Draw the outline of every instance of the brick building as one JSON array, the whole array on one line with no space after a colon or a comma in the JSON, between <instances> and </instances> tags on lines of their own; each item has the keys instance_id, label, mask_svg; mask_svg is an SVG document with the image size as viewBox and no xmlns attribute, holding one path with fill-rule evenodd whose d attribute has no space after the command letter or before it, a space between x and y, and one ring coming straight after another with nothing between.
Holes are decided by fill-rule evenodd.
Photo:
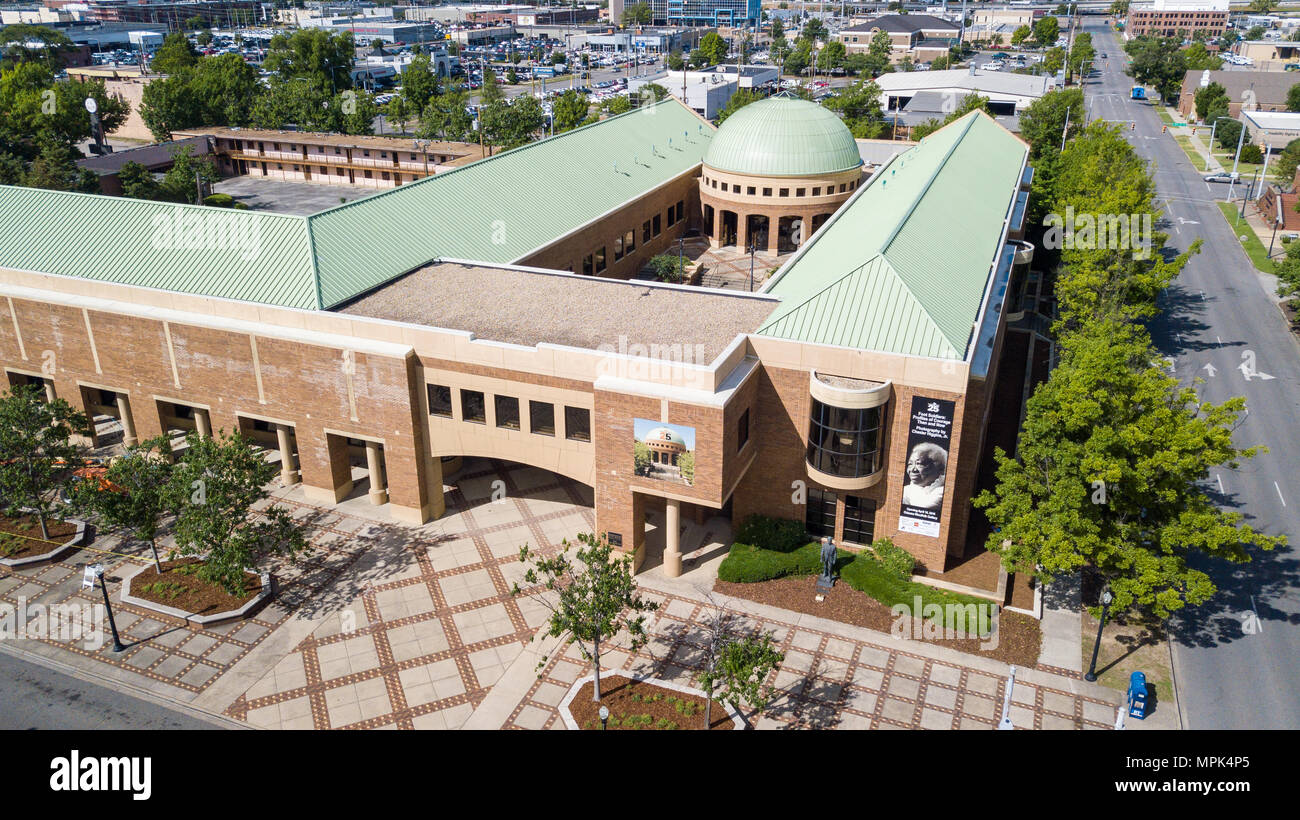
<instances>
[{"instance_id":1,"label":"brick building","mask_svg":"<svg viewBox=\"0 0 1300 820\"><path fill-rule=\"evenodd\" d=\"M1127 36L1190 37L1196 32L1204 31L1214 37L1221 36L1227 27L1228 19L1228 0L1153 0L1149 3L1134 3L1128 11L1126 32Z\"/></svg>"},{"instance_id":2,"label":"brick building","mask_svg":"<svg viewBox=\"0 0 1300 820\"><path fill-rule=\"evenodd\" d=\"M881 16L841 29L839 37L849 53L867 52L876 34L881 31L887 33L891 41L891 60L897 61L909 56L915 62L929 62L937 57L947 55L950 48L956 45L961 35L961 25L932 15L916 14L890 14Z\"/></svg>"},{"instance_id":3,"label":"brick building","mask_svg":"<svg viewBox=\"0 0 1300 820\"><path fill-rule=\"evenodd\" d=\"M757 512L795 518L850 545L889 535L936 572L962 549L1014 268L1033 251L1019 240L1028 193L1027 146L981 112L970 114L897 156L852 191L759 293L746 293L630 280L652 255L671 250L690 227L718 231L703 220L704 179L721 165L746 197L745 177L786 180L791 201L826 174L861 173L843 165L854 139L810 118L814 103L773 99L773 127L756 134L735 117L717 130L672 99L307 217L207 208L0 186L0 358L11 383L35 382L101 420L119 419L127 442L168 432L241 430L264 444L288 483L301 481L309 499L327 504L362 492L403 520L423 523L444 513L443 490L465 455L506 459L554 471L592 486L598 529L643 564L648 520L664 523L666 572L680 571L679 517L742 517Z\"/></svg>"}]
</instances>

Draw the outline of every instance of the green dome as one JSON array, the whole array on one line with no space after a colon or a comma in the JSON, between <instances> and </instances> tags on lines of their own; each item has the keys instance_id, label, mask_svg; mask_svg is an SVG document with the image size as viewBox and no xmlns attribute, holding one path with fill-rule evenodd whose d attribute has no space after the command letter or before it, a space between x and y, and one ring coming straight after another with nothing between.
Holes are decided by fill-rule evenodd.
<instances>
[{"instance_id":1,"label":"green dome","mask_svg":"<svg viewBox=\"0 0 1300 820\"><path fill-rule=\"evenodd\" d=\"M863 162L851 132L834 113L815 103L797 98L777 96L746 105L728 117L717 130L703 159L703 164L715 170L760 176L809 176L844 171L861 166Z\"/></svg>"}]
</instances>

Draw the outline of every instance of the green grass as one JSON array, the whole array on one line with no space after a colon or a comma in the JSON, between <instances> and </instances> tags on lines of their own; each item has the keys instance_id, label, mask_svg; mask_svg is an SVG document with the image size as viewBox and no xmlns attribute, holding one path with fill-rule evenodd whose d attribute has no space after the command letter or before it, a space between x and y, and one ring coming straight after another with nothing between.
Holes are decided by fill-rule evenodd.
<instances>
[{"instance_id":1,"label":"green grass","mask_svg":"<svg viewBox=\"0 0 1300 820\"><path fill-rule=\"evenodd\" d=\"M1238 238L1254 266L1261 271L1268 273L1276 273L1275 264L1268 258L1267 251L1252 227L1247 224L1246 220L1239 217L1240 212L1238 204L1226 202L1216 202L1230 227ZM1239 239L1244 236L1244 240Z\"/></svg>"},{"instance_id":2,"label":"green grass","mask_svg":"<svg viewBox=\"0 0 1300 820\"><path fill-rule=\"evenodd\" d=\"M1171 125L1175 123L1175 120L1168 114L1167 109L1162 106L1158 106L1156 109L1159 116L1165 125Z\"/></svg>"},{"instance_id":3,"label":"green grass","mask_svg":"<svg viewBox=\"0 0 1300 820\"><path fill-rule=\"evenodd\" d=\"M1199 171L1204 172L1208 170L1208 163L1202 154L1195 149L1192 145L1192 138L1188 136L1175 136L1176 141L1187 156L1193 167Z\"/></svg>"}]
</instances>

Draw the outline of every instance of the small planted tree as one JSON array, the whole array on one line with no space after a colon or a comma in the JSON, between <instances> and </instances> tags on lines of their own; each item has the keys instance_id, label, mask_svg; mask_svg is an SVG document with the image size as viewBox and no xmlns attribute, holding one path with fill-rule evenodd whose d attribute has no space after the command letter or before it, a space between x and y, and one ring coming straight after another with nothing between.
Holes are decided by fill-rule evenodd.
<instances>
[{"instance_id":1,"label":"small planted tree","mask_svg":"<svg viewBox=\"0 0 1300 820\"><path fill-rule=\"evenodd\" d=\"M158 573L163 573L155 541L162 521L168 513L166 493L173 472L172 455L169 437L164 436L129 447L125 456L114 461L103 474L103 480L80 482L76 495L77 501L97 514L101 522L107 527L124 530L132 539L149 543Z\"/></svg>"},{"instance_id":2,"label":"small planted tree","mask_svg":"<svg viewBox=\"0 0 1300 820\"><path fill-rule=\"evenodd\" d=\"M730 706L745 719L747 727L751 725L741 712L741 704L748 703L756 716L771 703L772 691L765 681L784 659L784 654L776 649L773 635L756 629L744 630L738 617L727 610L717 609L706 624L705 666L695 677L706 696L705 715L705 730L711 726L711 708L714 697Z\"/></svg>"},{"instance_id":3,"label":"small planted tree","mask_svg":"<svg viewBox=\"0 0 1300 820\"><path fill-rule=\"evenodd\" d=\"M568 556L572 545L566 540L562 542L563 551L551 557L544 557L524 545L520 551L520 561L529 565L523 577L529 586L542 586L533 597L549 609L551 613L546 630L537 634L561 639L563 649L576 642L583 659L594 666L593 701L599 702L601 644L624 632L628 634L632 652L644 646L649 638L645 628L646 614L658 610L657 603L640 598L633 578L631 557L613 558L612 548L603 535L579 533L575 561ZM524 593L516 582L510 591L515 597ZM538 662L539 671L547 664L549 655Z\"/></svg>"},{"instance_id":4,"label":"small planted tree","mask_svg":"<svg viewBox=\"0 0 1300 820\"><path fill-rule=\"evenodd\" d=\"M658 281L677 284L685 280L684 264L678 254L659 254L649 259L649 266Z\"/></svg>"},{"instance_id":5,"label":"small planted tree","mask_svg":"<svg viewBox=\"0 0 1300 820\"><path fill-rule=\"evenodd\" d=\"M163 494L167 507L176 515L174 534L180 554L202 556L203 562L196 575L236 596L245 593L246 571L268 555L283 555L292 559L307 546L301 528L283 508L273 506L254 514L254 506L269 497L267 486L278 470L244 436L222 432L219 437L202 437L193 431L186 436L187 452L173 469Z\"/></svg>"},{"instance_id":6,"label":"small planted tree","mask_svg":"<svg viewBox=\"0 0 1300 820\"><path fill-rule=\"evenodd\" d=\"M49 540L48 519L55 516L60 494L71 485L75 472L82 464L84 448L71 442L70 437L75 434L89 435L90 429L86 416L61 399L45 402L41 387L34 385L14 386L8 395L0 399L0 498L6 515L15 516L27 510L38 520L42 539Z\"/></svg>"}]
</instances>

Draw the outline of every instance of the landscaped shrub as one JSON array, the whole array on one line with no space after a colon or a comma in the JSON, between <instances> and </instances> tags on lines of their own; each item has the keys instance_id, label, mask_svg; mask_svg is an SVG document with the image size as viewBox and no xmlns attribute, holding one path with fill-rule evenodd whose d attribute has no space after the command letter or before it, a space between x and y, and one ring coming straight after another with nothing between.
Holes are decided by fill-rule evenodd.
<instances>
[{"instance_id":1,"label":"landscaped shrub","mask_svg":"<svg viewBox=\"0 0 1300 820\"><path fill-rule=\"evenodd\" d=\"M793 552L808 543L809 537L802 522L762 515L751 515L741 522L735 533L735 541L746 544L752 544L759 548L784 553Z\"/></svg>"},{"instance_id":2,"label":"landscaped shrub","mask_svg":"<svg viewBox=\"0 0 1300 820\"><path fill-rule=\"evenodd\" d=\"M790 576L812 575L820 572L820 544L812 542L790 552L780 552L762 549L750 544L734 543L728 555L719 566L719 580L736 583L752 583ZM840 550L838 554L837 567L845 567L853 558L853 554Z\"/></svg>"},{"instance_id":3,"label":"landscaped shrub","mask_svg":"<svg viewBox=\"0 0 1300 820\"><path fill-rule=\"evenodd\" d=\"M203 204L209 206L227 208L233 207L234 199L230 194L222 193L214 193L204 198Z\"/></svg>"},{"instance_id":4,"label":"landscaped shrub","mask_svg":"<svg viewBox=\"0 0 1300 820\"><path fill-rule=\"evenodd\" d=\"M922 608L934 603L944 610L946 626L953 628L956 614L948 605L961 607L978 606L977 612L987 613L990 602L986 599L951 592L920 583L905 580L881 561L864 551L858 554L852 562L842 568L840 574L841 580L853 588L873 598L888 607L903 605L918 618L923 613L915 611L918 596Z\"/></svg>"},{"instance_id":5,"label":"landscaped shrub","mask_svg":"<svg viewBox=\"0 0 1300 820\"><path fill-rule=\"evenodd\" d=\"M881 538L873 543L872 548L876 556L888 571L896 575L902 580L910 580L914 570L916 561L914 556L904 549L897 546L888 538Z\"/></svg>"}]
</instances>

